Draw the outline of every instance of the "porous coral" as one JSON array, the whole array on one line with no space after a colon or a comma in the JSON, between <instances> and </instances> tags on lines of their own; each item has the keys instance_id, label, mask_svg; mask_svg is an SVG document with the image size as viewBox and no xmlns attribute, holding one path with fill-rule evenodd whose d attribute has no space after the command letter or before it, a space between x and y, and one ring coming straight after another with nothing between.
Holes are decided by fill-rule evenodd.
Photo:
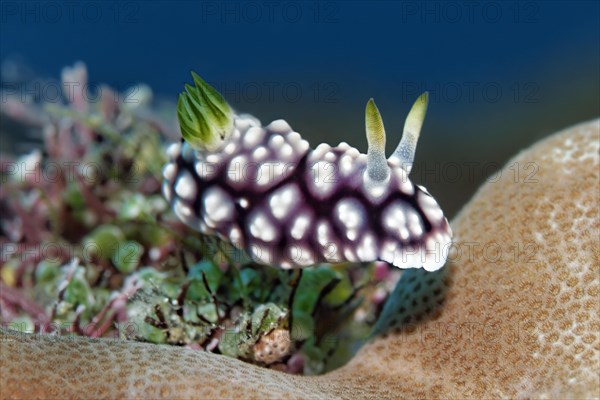
<instances>
[{"instance_id":1,"label":"porous coral","mask_svg":"<svg viewBox=\"0 0 600 400\"><path fill-rule=\"evenodd\" d=\"M600 317L598 311L600 296L600 255L598 206L600 119L568 129L545 139L509 162L496 181L485 184L451 224L457 236L454 251L446 268L432 274L420 270L408 271L402 278L378 328L380 333L361 349L348 365L319 377L299 377L246 364L235 359L187 349L122 341L24 335L4 330L0 331L0 395L4 398L46 397L87 397L238 398L469 398L532 397L579 398L599 396ZM530 180L516 179L510 167L522 168L528 162L536 168Z\"/></svg>"}]
</instances>

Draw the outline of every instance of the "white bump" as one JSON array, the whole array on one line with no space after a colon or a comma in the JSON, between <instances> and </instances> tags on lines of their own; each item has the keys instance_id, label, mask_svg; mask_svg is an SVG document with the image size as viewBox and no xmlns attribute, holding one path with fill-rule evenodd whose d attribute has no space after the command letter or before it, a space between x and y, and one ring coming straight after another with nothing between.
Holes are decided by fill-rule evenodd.
<instances>
[{"instance_id":1,"label":"white bump","mask_svg":"<svg viewBox=\"0 0 600 400\"><path fill-rule=\"evenodd\" d=\"M168 163L170 164L165 165L162 172L163 176L164 179L169 181L172 182L175 178L177 172L177 168L176 164L172 163Z\"/></svg>"},{"instance_id":2,"label":"white bump","mask_svg":"<svg viewBox=\"0 0 600 400\"><path fill-rule=\"evenodd\" d=\"M268 130L280 133L287 133L291 131L292 130L290 126L286 121L282 119L277 119L279 120L272 121L267 127Z\"/></svg>"},{"instance_id":3,"label":"white bump","mask_svg":"<svg viewBox=\"0 0 600 400\"><path fill-rule=\"evenodd\" d=\"M395 254L393 265L394 265L400 268L420 268L422 265L420 258L421 251L412 247L405 247L407 248L398 249Z\"/></svg>"},{"instance_id":4,"label":"white bump","mask_svg":"<svg viewBox=\"0 0 600 400\"><path fill-rule=\"evenodd\" d=\"M377 257L376 255L377 253L376 245L374 236L370 233L366 233L368 234L363 235L359 245L358 245L356 253L360 261L365 262L375 261Z\"/></svg>"},{"instance_id":5,"label":"white bump","mask_svg":"<svg viewBox=\"0 0 600 400\"><path fill-rule=\"evenodd\" d=\"M397 266L395 267L405 268L406 261L406 257L404 252L401 250L397 250L394 256L393 265Z\"/></svg>"},{"instance_id":6,"label":"white bump","mask_svg":"<svg viewBox=\"0 0 600 400\"><path fill-rule=\"evenodd\" d=\"M335 188L335 184L337 181L337 170L336 165L330 162L322 161L318 161L312 165L310 172L310 186L318 195L326 196L332 193Z\"/></svg>"},{"instance_id":7,"label":"white bump","mask_svg":"<svg viewBox=\"0 0 600 400\"><path fill-rule=\"evenodd\" d=\"M196 173L200 178L204 180L208 180L212 178L216 175L217 171L217 165L201 161L196 161L194 168Z\"/></svg>"},{"instance_id":8,"label":"white bump","mask_svg":"<svg viewBox=\"0 0 600 400\"><path fill-rule=\"evenodd\" d=\"M247 130L243 136L243 140L244 146L248 149L254 148L258 144L262 141L265 133L261 127L253 126Z\"/></svg>"},{"instance_id":9,"label":"white bump","mask_svg":"<svg viewBox=\"0 0 600 400\"><path fill-rule=\"evenodd\" d=\"M310 146L307 140L302 140L298 143L298 147L297 148L299 153L302 154L306 152L309 148Z\"/></svg>"},{"instance_id":10,"label":"white bump","mask_svg":"<svg viewBox=\"0 0 600 400\"><path fill-rule=\"evenodd\" d=\"M268 248L263 248L263 246L254 242L250 247L250 250L252 259L258 262L266 264L272 264L271 254Z\"/></svg>"},{"instance_id":11,"label":"white bump","mask_svg":"<svg viewBox=\"0 0 600 400\"><path fill-rule=\"evenodd\" d=\"M249 205L249 203L247 199L245 198L240 198L238 201L238 202L242 208L247 208Z\"/></svg>"},{"instance_id":12,"label":"white bump","mask_svg":"<svg viewBox=\"0 0 600 400\"><path fill-rule=\"evenodd\" d=\"M256 181L257 185L261 186L265 186L269 184L274 182L274 175L272 171L272 163L267 162L260 164L257 168L257 177Z\"/></svg>"},{"instance_id":13,"label":"white bump","mask_svg":"<svg viewBox=\"0 0 600 400\"><path fill-rule=\"evenodd\" d=\"M425 248L422 250L423 254L423 268L428 271L434 271L443 267L446 262L450 248L451 240L449 236L441 232L436 232L436 233L428 237L425 243Z\"/></svg>"},{"instance_id":14,"label":"white bump","mask_svg":"<svg viewBox=\"0 0 600 400\"><path fill-rule=\"evenodd\" d=\"M247 119L243 118L240 118L238 115L238 118L235 118L234 123L235 126L237 130L244 131L250 128L251 126L251 121Z\"/></svg>"},{"instance_id":15,"label":"white bump","mask_svg":"<svg viewBox=\"0 0 600 400\"><path fill-rule=\"evenodd\" d=\"M338 148L343 151L346 151L350 149L352 147L346 142L340 142L337 147Z\"/></svg>"},{"instance_id":16,"label":"white bump","mask_svg":"<svg viewBox=\"0 0 600 400\"><path fill-rule=\"evenodd\" d=\"M427 238L425 242L425 246L422 250L422 265L425 270L429 271L433 271L438 269L445 263L445 259L442 255L441 248L441 244L436 240L434 235L432 235Z\"/></svg>"},{"instance_id":17,"label":"white bump","mask_svg":"<svg viewBox=\"0 0 600 400\"><path fill-rule=\"evenodd\" d=\"M415 236L419 237L422 235L423 231L423 227L421 222L421 218L415 210L411 208L411 209L408 210L407 215L407 222L410 232Z\"/></svg>"},{"instance_id":18,"label":"white bump","mask_svg":"<svg viewBox=\"0 0 600 400\"><path fill-rule=\"evenodd\" d=\"M334 210L336 216L338 220L345 228L350 229L354 229L358 228L363 225L364 215L363 207L356 199L344 199L339 201Z\"/></svg>"},{"instance_id":19,"label":"white bump","mask_svg":"<svg viewBox=\"0 0 600 400\"><path fill-rule=\"evenodd\" d=\"M174 143L170 145L169 145L166 152L168 156L171 160L174 160L180 154L181 148L181 143Z\"/></svg>"},{"instance_id":20,"label":"white bump","mask_svg":"<svg viewBox=\"0 0 600 400\"><path fill-rule=\"evenodd\" d=\"M305 215L298 215L294 222L290 233L293 238L298 240L302 239L306 232L311 222L309 217Z\"/></svg>"},{"instance_id":21,"label":"white bump","mask_svg":"<svg viewBox=\"0 0 600 400\"><path fill-rule=\"evenodd\" d=\"M328 144L324 143L320 143L315 149L312 156L316 158L322 158L326 152L330 150L330 146Z\"/></svg>"},{"instance_id":22,"label":"white bump","mask_svg":"<svg viewBox=\"0 0 600 400\"><path fill-rule=\"evenodd\" d=\"M330 229L329 225L327 221L322 221L318 223L317 228L317 235L318 241L321 246L324 246L328 244L330 240Z\"/></svg>"},{"instance_id":23,"label":"white bump","mask_svg":"<svg viewBox=\"0 0 600 400\"><path fill-rule=\"evenodd\" d=\"M195 229L199 230L202 233L208 234L212 234L213 232L213 230L208 227L202 220L198 219L197 222Z\"/></svg>"},{"instance_id":24,"label":"white bump","mask_svg":"<svg viewBox=\"0 0 600 400\"><path fill-rule=\"evenodd\" d=\"M409 237L409 232L407 228L406 227L402 227L399 232L401 240L407 240Z\"/></svg>"},{"instance_id":25,"label":"white bump","mask_svg":"<svg viewBox=\"0 0 600 400\"><path fill-rule=\"evenodd\" d=\"M417 237L418 239L423 233L423 228L419 221L410 225L410 230L413 236Z\"/></svg>"},{"instance_id":26,"label":"white bump","mask_svg":"<svg viewBox=\"0 0 600 400\"><path fill-rule=\"evenodd\" d=\"M273 135L269 140L269 147L272 149L277 149L281 147L285 142L285 139L280 135Z\"/></svg>"},{"instance_id":27,"label":"white bump","mask_svg":"<svg viewBox=\"0 0 600 400\"><path fill-rule=\"evenodd\" d=\"M335 243L325 243L327 244L323 245L322 253L325 259L329 262L338 263L342 261L341 258L338 247Z\"/></svg>"},{"instance_id":28,"label":"white bump","mask_svg":"<svg viewBox=\"0 0 600 400\"><path fill-rule=\"evenodd\" d=\"M296 144L302 140L301 135L297 132L294 131L287 134L287 139L289 143L293 146L298 145Z\"/></svg>"},{"instance_id":29,"label":"white bump","mask_svg":"<svg viewBox=\"0 0 600 400\"><path fill-rule=\"evenodd\" d=\"M383 215L384 225L389 228L395 230L400 228L405 225L406 221L404 210L404 207L398 203L394 203L385 210Z\"/></svg>"},{"instance_id":30,"label":"white bump","mask_svg":"<svg viewBox=\"0 0 600 400\"><path fill-rule=\"evenodd\" d=\"M163 193L168 202L169 202L172 200L173 196L173 192L170 183L165 181L162 186Z\"/></svg>"},{"instance_id":31,"label":"white bump","mask_svg":"<svg viewBox=\"0 0 600 400\"><path fill-rule=\"evenodd\" d=\"M176 215L182 220L189 223L190 217L192 217L193 213L192 209L181 201L177 199L178 200L175 200L173 208Z\"/></svg>"},{"instance_id":32,"label":"white bump","mask_svg":"<svg viewBox=\"0 0 600 400\"><path fill-rule=\"evenodd\" d=\"M288 256L291 261L298 265L303 266L309 266L314 264L314 259L312 251L308 248L298 245L292 245L288 247Z\"/></svg>"},{"instance_id":33,"label":"white bump","mask_svg":"<svg viewBox=\"0 0 600 400\"><path fill-rule=\"evenodd\" d=\"M419 193L418 199L419 203L422 208L433 207L437 207L437 204L435 200L430 196L423 193Z\"/></svg>"},{"instance_id":34,"label":"white bump","mask_svg":"<svg viewBox=\"0 0 600 400\"><path fill-rule=\"evenodd\" d=\"M353 169L353 158L347 154L346 154L341 157L340 162L340 170L343 176L348 176L352 173Z\"/></svg>"},{"instance_id":35,"label":"white bump","mask_svg":"<svg viewBox=\"0 0 600 400\"><path fill-rule=\"evenodd\" d=\"M329 162L333 162L335 161L337 157L336 156L333 152L329 151L325 154L324 159Z\"/></svg>"},{"instance_id":36,"label":"white bump","mask_svg":"<svg viewBox=\"0 0 600 400\"><path fill-rule=\"evenodd\" d=\"M291 145L287 143L284 143L281 147L279 153L282 158L286 158L288 159L293 156L293 149Z\"/></svg>"},{"instance_id":37,"label":"white bump","mask_svg":"<svg viewBox=\"0 0 600 400\"><path fill-rule=\"evenodd\" d=\"M346 233L347 238L351 241L353 241L357 239L358 233L356 229L348 229Z\"/></svg>"},{"instance_id":38,"label":"white bump","mask_svg":"<svg viewBox=\"0 0 600 400\"><path fill-rule=\"evenodd\" d=\"M203 197L204 211L204 219L209 227L214 228L219 223L226 220L230 220L233 218L234 210L234 206L230 199L228 194L217 186L214 186L206 190Z\"/></svg>"},{"instance_id":39,"label":"white bump","mask_svg":"<svg viewBox=\"0 0 600 400\"><path fill-rule=\"evenodd\" d=\"M358 260L355 255L351 248L350 249L349 247L344 249L344 256L347 261L353 262L357 262Z\"/></svg>"},{"instance_id":40,"label":"white bump","mask_svg":"<svg viewBox=\"0 0 600 400\"><path fill-rule=\"evenodd\" d=\"M228 166L227 175L228 181L231 183L239 183L243 182L242 176L242 172L246 171L247 160L246 156L242 155L238 155L231 159Z\"/></svg>"},{"instance_id":41,"label":"white bump","mask_svg":"<svg viewBox=\"0 0 600 400\"><path fill-rule=\"evenodd\" d=\"M384 244L382 249L381 258L383 260L389 263L393 263L394 261L394 254L396 250L397 244L395 241L387 240Z\"/></svg>"},{"instance_id":42,"label":"white bump","mask_svg":"<svg viewBox=\"0 0 600 400\"><path fill-rule=\"evenodd\" d=\"M268 151L264 146L260 146L254 150L252 156L255 161L261 161L265 159L268 155L269 152Z\"/></svg>"},{"instance_id":43,"label":"white bump","mask_svg":"<svg viewBox=\"0 0 600 400\"><path fill-rule=\"evenodd\" d=\"M236 148L237 146L237 144L240 142L241 134L240 130L236 127L233 131L229 139L230 142L236 143ZM260 126L260 123L258 123L258 126Z\"/></svg>"},{"instance_id":44,"label":"white bump","mask_svg":"<svg viewBox=\"0 0 600 400\"><path fill-rule=\"evenodd\" d=\"M346 154L350 155L351 157L356 158L361 154L356 148L352 147L349 148L351 149L348 149Z\"/></svg>"},{"instance_id":45,"label":"white bump","mask_svg":"<svg viewBox=\"0 0 600 400\"><path fill-rule=\"evenodd\" d=\"M229 241L237 247L239 248L243 247L241 243L241 232L240 228L236 226L236 227L231 228L229 235Z\"/></svg>"},{"instance_id":46,"label":"white bump","mask_svg":"<svg viewBox=\"0 0 600 400\"><path fill-rule=\"evenodd\" d=\"M197 194L197 189L196 184L191 174L186 169L180 172L175 185L175 191L178 196L184 199L189 201L194 200Z\"/></svg>"},{"instance_id":47,"label":"white bump","mask_svg":"<svg viewBox=\"0 0 600 400\"><path fill-rule=\"evenodd\" d=\"M277 184L293 173L293 164L291 167L289 163L284 163L277 160L268 160L257 165L253 163L249 164L249 167L245 170L243 175L247 181L255 182L259 189L264 190L265 187L273 186ZM255 165L255 169L250 167L253 164Z\"/></svg>"},{"instance_id":48,"label":"white bump","mask_svg":"<svg viewBox=\"0 0 600 400\"><path fill-rule=\"evenodd\" d=\"M253 244L250 248L252 257L254 260L259 261L262 255L262 250L259 245L255 244Z\"/></svg>"},{"instance_id":49,"label":"white bump","mask_svg":"<svg viewBox=\"0 0 600 400\"><path fill-rule=\"evenodd\" d=\"M399 167L394 167L396 168L392 168L396 180L399 185L400 191L409 195L413 195L415 190L413 183L410 180L405 170Z\"/></svg>"},{"instance_id":50,"label":"white bump","mask_svg":"<svg viewBox=\"0 0 600 400\"><path fill-rule=\"evenodd\" d=\"M237 116L234 121L236 128L240 130L240 131L244 131L254 126L261 126L261 124L259 120L253 116L249 114L245 113L244 113L237 115Z\"/></svg>"},{"instance_id":51,"label":"white bump","mask_svg":"<svg viewBox=\"0 0 600 400\"><path fill-rule=\"evenodd\" d=\"M409 239L409 232L407 228L408 216L411 210L406 206L398 202L393 203L385 209L382 216L384 227L392 234L398 236L403 240Z\"/></svg>"},{"instance_id":52,"label":"white bump","mask_svg":"<svg viewBox=\"0 0 600 400\"><path fill-rule=\"evenodd\" d=\"M233 142L228 143L223 150L224 153L230 155L236 152L237 146L236 142L231 141Z\"/></svg>"},{"instance_id":53,"label":"white bump","mask_svg":"<svg viewBox=\"0 0 600 400\"><path fill-rule=\"evenodd\" d=\"M439 206L432 197L424 194L420 194L419 199L419 204L423 212L426 216L431 222L436 223L440 222L444 217L443 212Z\"/></svg>"},{"instance_id":54,"label":"white bump","mask_svg":"<svg viewBox=\"0 0 600 400\"><path fill-rule=\"evenodd\" d=\"M269 203L273 216L279 219L283 219L290 211L292 205L297 202L297 199L299 195L299 191L295 185L289 184L291 185L287 185L273 193L270 198Z\"/></svg>"},{"instance_id":55,"label":"white bump","mask_svg":"<svg viewBox=\"0 0 600 400\"><path fill-rule=\"evenodd\" d=\"M273 226L263 213L256 213L249 221L249 225L250 233L255 237L267 242L273 241L276 236L276 232Z\"/></svg>"},{"instance_id":56,"label":"white bump","mask_svg":"<svg viewBox=\"0 0 600 400\"><path fill-rule=\"evenodd\" d=\"M221 159L221 158L220 154L209 154L206 158L206 160L208 163L217 164Z\"/></svg>"}]
</instances>

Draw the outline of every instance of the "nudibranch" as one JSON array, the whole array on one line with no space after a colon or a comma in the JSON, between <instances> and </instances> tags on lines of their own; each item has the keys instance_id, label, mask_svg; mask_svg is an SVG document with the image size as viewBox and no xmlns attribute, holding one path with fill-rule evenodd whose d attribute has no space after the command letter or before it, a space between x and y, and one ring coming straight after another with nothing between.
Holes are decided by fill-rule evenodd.
<instances>
[{"instance_id":1,"label":"nudibranch","mask_svg":"<svg viewBox=\"0 0 600 400\"><path fill-rule=\"evenodd\" d=\"M380 114L373 100L369 100L366 107L366 129L368 148L366 156L343 141L336 148L323 143L313 149L284 119L275 120L265 127L254 117L244 114L236 114L220 94L193 72L194 86L186 84L186 91L180 94L177 110L183 141L170 146L167 151L169 159L163 170L163 192L178 218L194 229L207 234L214 234L245 250L257 262L283 268L306 267L317 263L366 262L381 260L402 268L423 268L429 271L437 270L445 264L451 242L452 231L440 207L426 189L411 182L408 177L411 169L418 139L427 108L427 92L419 97L408 114L402 138L397 148L388 159L385 155L385 131Z\"/></svg>"}]
</instances>

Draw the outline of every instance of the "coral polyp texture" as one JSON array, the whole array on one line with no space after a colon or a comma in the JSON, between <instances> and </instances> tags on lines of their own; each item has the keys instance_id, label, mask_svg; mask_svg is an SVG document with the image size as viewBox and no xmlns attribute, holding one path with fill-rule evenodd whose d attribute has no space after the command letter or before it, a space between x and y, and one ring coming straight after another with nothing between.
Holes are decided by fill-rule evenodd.
<instances>
[{"instance_id":1,"label":"coral polyp texture","mask_svg":"<svg viewBox=\"0 0 600 400\"><path fill-rule=\"evenodd\" d=\"M202 398L518 398L596 398L600 396L600 314L600 246L599 241L600 119L567 129L543 140L510 161L495 181L486 183L453 221L456 253L451 253L446 267L431 274L422 269L406 270L383 313L376 336L343 367L317 377L301 377L259 367L218 355L174 347L122 341L28 335L0 329L0 395L4 398L60 397L64 398L91 397ZM538 166L534 181L515 181L511 168L531 162Z\"/></svg>"},{"instance_id":2,"label":"coral polyp texture","mask_svg":"<svg viewBox=\"0 0 600 400\"><path fill-rule=\"evenodd\" d=\"M427 93L419 98L408 115L402 140L390 158L385 157L385 133L380 114L372 98L366 105L366 130L369 147L366 156L345 142L333 147L322 143L314 149L283 120L277 120L264 127L252 116L234 114L223 98L197 75L193 74L195 86L187 85L179 100L178 113L184 142L172 145L168 151L170 160L163 170L163 192L179 219L202 233L215 234L246 250L255 261L284 268L312 266L319 263L366 262L381 260L402 268L422 268L433 272L444 265L451 242L451 230L442 210L425 188L414 184L408 178L427 104Z\"/></svg>"}]
</instances>

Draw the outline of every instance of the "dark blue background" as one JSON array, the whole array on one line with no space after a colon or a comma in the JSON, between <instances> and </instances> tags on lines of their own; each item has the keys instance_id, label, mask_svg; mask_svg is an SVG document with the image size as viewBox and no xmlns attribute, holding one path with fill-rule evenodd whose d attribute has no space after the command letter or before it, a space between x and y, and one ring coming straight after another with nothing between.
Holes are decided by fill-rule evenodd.
<instances>
[{"instance_id":1,"label":"dark blue background","mask_svg":"<svg viewBox=\"0 0 600 400\"><path fill-rule=\"evenodd\" d=\"M193 69L220 90L237 110L253 113L264 122L283 116L314 145L324 141L334 145L343 139L365 152L364 107L369 97L375 97L387 127L389 152L397 144L409 106L422 90L431 90L430 108L417 154L414 181L424 183L452 216L485 178L521 148L557 130L599 115L600 11L597 1L492 1L368 2L364 1L282 2L267 1L225 2L210 1L36 2L2 1L0 55L3 61L19 57L39 75L59 77L61 68L80 59L87 64L92 82L105 82L122 90L136 82L147 82L157 94L173 100Z\"/></svg>"}]
</instances>

